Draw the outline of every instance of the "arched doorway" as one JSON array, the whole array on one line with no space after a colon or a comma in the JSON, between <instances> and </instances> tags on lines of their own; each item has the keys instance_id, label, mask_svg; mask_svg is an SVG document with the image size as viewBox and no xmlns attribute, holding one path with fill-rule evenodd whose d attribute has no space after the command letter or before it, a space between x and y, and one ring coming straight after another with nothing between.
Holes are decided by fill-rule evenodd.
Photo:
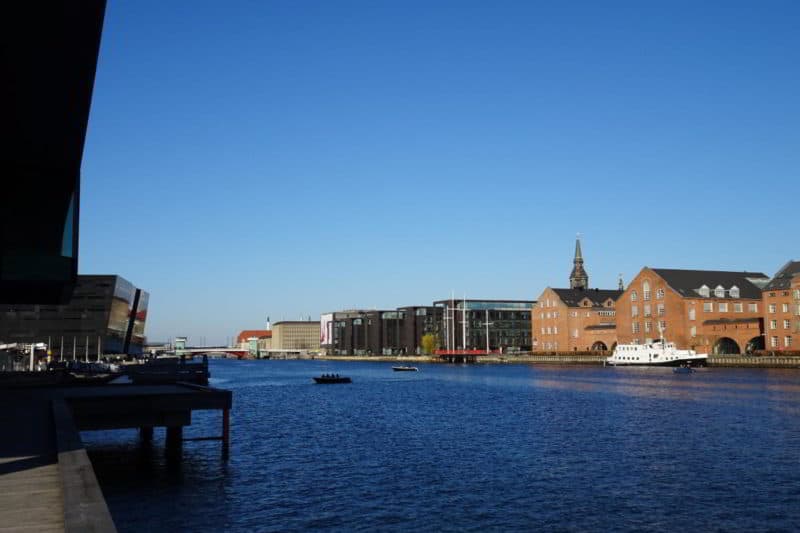
<instances>
[{"instance_id":1,"label":"arched doorway","mask_svg":"<svg viewBox=\"0 0 800 533\"><path fill-rule=\"evenodd\" d=\"M607 348L606 344L601 341L597 341L592 345L591 350L594 351L607 351L608 348Z\"/></svg>"},{"instance_id":2,"label":"arched doorway","mask_svg":"<svg viewBox=\"0 0 800 533\"><path fill-rule=\"evenodd\" d=\"M739 347L737 343L733 339L726 337L722 337L715 342L712 351L713 355L727 355L740 354L741 352Z\"/></svg>"},{"instance_id":3,"label":"arched doorway","mask_svg":"<svg viewBox=\"0 0 800 533\"><path fill-rule=\"evenodd\" d=\"M746 353L750 353L757 350L765 350L765 344L764 337L759 335L749 340L745 347Z\"/></svg>"}]
</instances>

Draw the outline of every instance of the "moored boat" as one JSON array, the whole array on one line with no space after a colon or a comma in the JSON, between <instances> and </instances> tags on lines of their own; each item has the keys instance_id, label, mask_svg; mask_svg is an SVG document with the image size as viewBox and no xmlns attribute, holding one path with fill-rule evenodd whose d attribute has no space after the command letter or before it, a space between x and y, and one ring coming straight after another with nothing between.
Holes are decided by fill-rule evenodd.
<instances>
[{"instance_id":1,"label":"moored boat","mask_svg":"<svg viewBox=\"0 0 800 533\"><path fill-rule=\"evenodd\" d=\"M630 344L618 345L611 356L606 359L606 364L614 366L683 366L687 365L704 366L708 358L707 354L698 354L693 350L677 349L674 343L668 342L663 338L649 343L641 344Z\"/></svg>"}]
</instances>

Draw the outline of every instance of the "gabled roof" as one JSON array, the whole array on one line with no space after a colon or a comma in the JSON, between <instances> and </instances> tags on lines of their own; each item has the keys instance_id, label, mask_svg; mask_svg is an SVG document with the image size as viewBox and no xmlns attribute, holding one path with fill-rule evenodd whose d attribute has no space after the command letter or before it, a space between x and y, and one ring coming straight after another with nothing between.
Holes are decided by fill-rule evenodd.
<instances>
[{"instance_id":1,"label":"gabled roof","mask_svg":"<svg viewBox=\"0 0 800 533\"><path fill-rule=\"evenodd\" d=\"M761 287L770 279L765 274L757 272L710 271L698 270L664 269L651 269L666 281L668 285L682 296L687 297L702 297L697 291L704 285L710 289L710 297L714 297L714 289L718 286L722 286L727 291L736 286L739 290L740 298L751 299L761 299Z\"/></svg>"},{"instance_id":2,"label":"gabled roof","mask_svg":"<svg viewBox=\"0 0 800 533\"><path fill-rule=\"evenodd\" d=\"M800 261L789 261L779 270L768 284L764 288L764 290L773 290L788 289L790 286L792 277L796 274L800 273Z\"/></svg>"},{"instance_id":3,"label":"gabled roof","mask_svg":"<svg viewBox=\"0 0 800 533\"><path fill-rule=\"evenodd\" d=\"M272 330L243 330L238 334L236 343L241 343L246 341L252 337L256 337L260 339L265 338L272 338Z\"/></svg>"},{"instance_id":4,"label":"gabled roof","mask_svg":"<svg viewBox=\"0 0 800 533\"><path fill-rule=\"evenodd\" d=\"M565 304L569 307L580 307L580 303L584 298L588 298L592 303L592 307L602 307L609 298L615 301L621 296L624 291L620 290L596 289L580 289L558 288L551 288Z\"/></svg>"}]
</instances>

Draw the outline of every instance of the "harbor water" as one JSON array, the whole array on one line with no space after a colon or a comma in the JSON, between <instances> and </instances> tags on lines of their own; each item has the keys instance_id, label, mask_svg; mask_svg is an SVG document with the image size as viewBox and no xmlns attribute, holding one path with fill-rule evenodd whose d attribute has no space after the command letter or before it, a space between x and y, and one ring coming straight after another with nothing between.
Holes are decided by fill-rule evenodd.
<instances>
[{"instance_id":1,"label":"harbor water","mask_svg":"<svg viewBox=\"0 0 800 533\"><path fill-rule=\"evenodd\" d=\"M152 446L141 446L135 431L86 432L82 434L119 531L281 531L311 529L351 531L469 531L473 530L622 531L800 531L800 370L702 369L693 374L674 374L670 368L607 368L587 366L501 365L418 365L420 372L392 372L391 363L308 361L248 361L218 360L211 362L212 385L234 390L230 459L222 460L218 441L184 442L181 461L166 459L163 434L157 430ZM220 413L196 413L184 437L219 435ZM352 377L352 385L315 385L311 376L332 372Z\"/></svg>"}]
</instances>

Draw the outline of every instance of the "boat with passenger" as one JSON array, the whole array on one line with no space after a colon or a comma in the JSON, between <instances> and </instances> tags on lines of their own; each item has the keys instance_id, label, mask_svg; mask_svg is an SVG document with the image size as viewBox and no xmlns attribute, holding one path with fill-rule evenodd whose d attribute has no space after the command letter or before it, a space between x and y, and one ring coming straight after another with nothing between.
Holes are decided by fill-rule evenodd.
<instances>
[{"instance_id":1,"label":"boat with passenger","mask_svg":"<svg viewBox=\"0 0 800 533\"><path fill-rule=\"evenodd\" d=\"M313 380L318 384L333 384L352 383L351 378L346 376L341 376L338 374L324 374L320 376L313 377Z\"/></svg>"},{"instance_id":2,"label":"boat with passenger","mask_svg":"<svg viewBox=\"0 0 800 533\"><path fill-rule=\"evenodd\" d=\"M708 356L707 354L698 354L693 350L677 349L674 343L668 342L663 338L644 344L628 344L618 345L611 356L606 359L605 364L615 366L673 366L677 367L689 365L698 366L705 366Z\"/></svg>"},{"instance_id":3,"label":"boat with passenger","mask_svg":"<svg viewBox=\"0 0 800 533\"><path fill-rule=\"evenodd\" d=\"M419 370L418 367L401 365L402 366L394 366L393 365L392 370L396 372L400 372L404 371L407 372L412 371L410 372L415 372Z\"/></svg>"}]
</instances>

